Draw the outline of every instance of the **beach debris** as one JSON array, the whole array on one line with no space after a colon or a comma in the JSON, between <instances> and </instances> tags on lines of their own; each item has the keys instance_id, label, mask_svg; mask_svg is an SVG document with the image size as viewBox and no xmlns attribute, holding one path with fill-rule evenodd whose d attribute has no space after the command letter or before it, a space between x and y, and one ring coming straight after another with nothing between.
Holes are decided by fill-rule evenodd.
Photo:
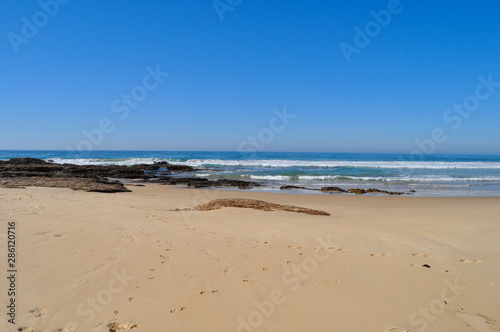
<instances>
[{"instance_id":1,"label":"beach debris","mask_svg":"<svg viewBox=\"0 0 500 332\"><path fill-rule=\"evenodd\" d=\"M427 264L423 264L422 267L431 268L431 266Z\"/></svg>"},{"instance_id":2,"label":"beach debris","mask_svg":"<svg viewBox=\"0 0 500 332\"><path fill-rule=\"evenodd\" d=\"M194 208L194 210L207 211L215 210L224 207L249 208L265 211L284 211L291 212L304 213L310 215L320 215L327 216L331 215L328 212L290 205L285 205L267 202L259 200L247 199L236 198L234 199L219 199L213 200L205 204L200 205Z\"/></svg>"}]
</instances>

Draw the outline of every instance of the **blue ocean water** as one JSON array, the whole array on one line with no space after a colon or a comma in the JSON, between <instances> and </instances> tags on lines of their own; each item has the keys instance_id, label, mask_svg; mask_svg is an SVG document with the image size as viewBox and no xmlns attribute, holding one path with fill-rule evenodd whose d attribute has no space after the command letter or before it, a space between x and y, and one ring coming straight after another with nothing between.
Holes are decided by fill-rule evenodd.
<instances>
[{"instance_id":1,"label":"blue ocean water","mask_svg":"<svg viewBox=\"0 0 500 332\"><path fill-rule=\"evenodd\" d=\"M317 188L324 186L337 186L345 188L377 188L387 190L416 190L415 195L428 196L500 196L500 155L447 155L434 154L430 155L357 153L265 152L253 153L231 152L161 151L100 151L82 152L60 151L0 151L0 161L16 157L30 157L48 160L58 163L91 164L107 165L111 164L128 165L143 163L149 164L158 161L165 161L199 167L201 169L193 175L210 178L224 178L259 181L266 184L264 190L277 190L284 184Z\"/></svg>"}]
</instances>

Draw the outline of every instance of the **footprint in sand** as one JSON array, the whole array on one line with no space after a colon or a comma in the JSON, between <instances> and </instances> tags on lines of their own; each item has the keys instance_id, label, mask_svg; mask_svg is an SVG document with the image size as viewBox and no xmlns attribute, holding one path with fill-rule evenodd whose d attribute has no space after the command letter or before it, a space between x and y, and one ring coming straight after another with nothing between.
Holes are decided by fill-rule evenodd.
<instances>
[{"instance_id":1,"label":"footprint in sand","mask_svg":"<svg viewBox=\"0 0 500 332\"><path fill-rule=\"evenodd\" d=\"M252 276L248 276L247 279L243 279L243 282L247 283L256 281L253 279L256 277Z\"/></svg>"},{"instance_id":2,"label":"footprint in sand","mask_svg":"<svg viewBox=\"0 0 500 332\"><path fill-rule=\"evenodd\" d=\"M181 311L186 311L190 309L187 307L181 307L180 309L176 309L170 310L170 313L175 313Z\"/></svg>"},{"instance_id":3,"label":"footprint in sand","mask_svg":"<svg viewBox=\"0 0 500 332\"><path fill-rule=\"evenodd\" d=\"M270 242L266 241L255 241L258 243L267 244Z\"/></svg>"},{"instance_id":4,"label":"footprint in sand","mask_svg":"<svg viewBox=\"0 0 500 332\"><path fill-rule=\"evenodd\" d=\"M433 257L430 255L418 253L414 253L413 255L412 253L412 256L427 257Z\"/></svg>"},{"instance_id":5,"label":"footprint in sand","mask_svg":"<svg viewBox=\"0 0 500 332\"><path fill-rule=\"evenodd\" d=\"M402 328L389 328L389 329L385 331L387 332L411 332L410 330Z\"/></svg>"},{"instance_id":6,"label":"footprint in sand","mask_svg":"<svg viewBox=\"0 0 500 332\"><path fill-rule=\"evenodd\" d=\"M270 271L270 269L268 268L263 268L263 271Z\"/></svg>"},{"instance_id":7,"label":"footprint in sand","mask_svg":"<svg viewBox=\"0 0 500 332\"><path fill-rule=\"evenodd\" d=\"M288 248L299 249L304 249L304 246L288 246Z\"/></svg>"},{"instance_id":8,"label":"footprint in sand","mask_svg":"<svg viewBox=\"0 0 500 332\"><path fill-rule=\"evenodd\" d=\"M338 280L332 279L334 280L323 280L323 282L327 285L331 286L335 286L340 284L340 281Z\"/></svg>"},{"instance_id":9,"label":"footprint in sand","mask_svg":"<svg viewBox=\"0 0 500 332\"><path fill-rule=\"evenodd\" d=\"M460 262L473 263L482 263L482 261L481 260L473 259L461 259Z\"/></svg>"},{"instance_id":10,"label":"footprint in sand","mask_svg":"<svg viewBox=\"0 0 500 332\"><path fill-rule=\"evenodd\" d=\"M36 308L31 310L30 313L32 313L34 317L38 318L46 315L46 310L43 308L36 307Z\"/></svg>"},{"instance_id":11,"label":"footprint in sand","mask_svg":"<svg viewBox=\"0 0 500 332\"><path fill-rule=\"evenodd\" d=\"M343 251L347 251L345 249L337 247L328 247L328 249L332 250Z\"/></svg>"},{"instance_id":12,"label":"footprint in sand","mask_svg":"<svg viewBox=\"0 0 500 332\"><path fill-rule=\"evenodd\" d=\"M211 231L208 233L213 234L219 234L216 232Z\"/></svg>"},{"instance_id":13,"label":"footprint in sand","mask_svg":"<svg viewBox=\"0 0 500 332\"><path fill-rule=\"evenodd\" d=\"M21 327L16 331L29 332L39 332L39 330L32 327Z\"/></svg>"},{"instance_id":14,"label":"footprint in sand","mask_svg":"<svg viewBox=\"0 0 500 332\"><path fill-rule=\"evenodd\" d=\"M391 256L388 254L370 254L370 256L374 257L378 257Z\"/></svg>"},{"instance_id":15,"label":"footprint in sand","mask_svg":"<svg viewBox=\"0 0 500 332\"><path fill-rule=\"evenodd\" d=\"M215 255L214 251L211 249L205 249L207 248L201 250L205 253L205 254L209 256L214 257Z\"/></svg>"},{"instance_id":16,"label":"footprint in sand","mask_svg":"<svg viewBox=\"0 0 500 332\"><path fill-rule=\"evenodd\" d=\"M139 325L135 324L134 324L131 322L113 322L108 325L109 331L110 332L117 332L123 330L130 330L139 328Z\"/></svg>"},{"instance_id":17,"label":"footprint in sand","mask_svg":"<svg viewBox=\"0 0 500 332\"><path fill-rule=\"evenodd\" d=\"M476 315L469 314L461 311L455 310L455 316L459 318L465 322L470 326L477 331L485 332L490 331L497 331L496 326L496 320L490 318L485 315L479 313Z\"/></svg>"},{"instance_id":18,"label":"footprint in sand","mask_svg":"<svg viewBox=\"0 0 500 332\"><path fill-rule=\"evenodd\" d=\"M161 263L165 263L166 260L171 260L173 259L172 256L160 255L159 254L160 259L161 257L162 259Z\"/></svg>"}]
</instances>

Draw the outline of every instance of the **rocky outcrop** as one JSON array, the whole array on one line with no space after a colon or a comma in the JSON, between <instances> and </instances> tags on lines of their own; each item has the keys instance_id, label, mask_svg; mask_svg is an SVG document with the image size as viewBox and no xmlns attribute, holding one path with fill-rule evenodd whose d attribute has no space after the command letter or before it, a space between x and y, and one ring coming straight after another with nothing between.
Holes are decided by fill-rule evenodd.
<instances>
[{"instance_id":1,"label":"rocky outcrop","mask_svg":"<svg viewBox=\"0 0 500 332\"><path fill-rule=\"evenodd\" d=\"M293 186L283 186L279 189L283 190L298 189L314 190L319 191L326 193L352 193L358 195L369 193L374 193L392 195L402 195L407 193L401 192L387 191L374 188L365 189L359 188L344 189L339 187L333 186L327 187L323 187L320 189L315 189L303 187ZM409 190L411 191L407 194L416 192L414 190Z\"/></svg>"},{"instance_id":2,"label":"rocky outcrop","mask_svg":"<svg viewBox=\"0 0 500 332\"><path fill-rule=\"evenodd\" d=\"M0 161L0 177L17 176L23 176L28 177L32 176L51 177L90 177L95 176L113 178L124 178L129 179L146 178L160 174L169 174L173 172L189 172L198 170L190 166L182 165L173 165L166 162L159 162L151 165L145 164L140 164L131 166L111 165L104 166L94 165L56 164L37 159L29 158L14 158L7 161Z\"/></svg>"},{"instance_id":3,"label":"rocky outcrop","mask_svg":"<svg viewBox=\"0 0 500 332\"><path fill-rule=\"evenodd\" d=\"M176 165L165 162L159 162L152 164L141 164L129 166L111 165L104 166L92 165L57 164L34 158L13 158L7 161L0 161L0 187L21 188L28 186L35 186L68 188L79 190L106 192L121 192L130 191L120 182L112 179L138 179L144 182L151 182L163 184L185 184L191 188L222 187L234 186L243 189L248 189L260 185L259 183L236 180L221 179L214 181L204 178L172 176L176 173L184 173L196 171L194 167L183 165Z\"/></svg>"},{"instance_id":4,"label":"rocky outcrop","mask_svg":"<svg viewBox=\"0 0 500 332\"><path fill-rule=\"evenodd\" d=\"M162 177L155 179L151 180L150 182L158 183L168 185L173 185L186 184L190 188L197 188L220 187L237 187L240 189L248 189L260 186L260 183L248 181L234 180L227 179L209 180L205 178L185 177Z\"/></svg>"},{"instance_id":5,"label":"rocky outcrop","mask_svg":"<svg viewBox=\"0 0 500 332\"><path fill-rule=\"evenodd\" d=\"M286 186L282 186L281 185L280 190L294 190L298 189L309 190L315 190L313 189L307 188L305 187L289 185L284 185Z\"/></svg>"},{"instance_id":6,"label":"rocky outcrop","mask_svg":"<svg viewBox=\"0 0 500 332\"><path fill-rule=\"evenodd\" d=\"M66 177L62 178L52 177L39 177L34 176L30 177L10 177L4 178L0 177L0 187L11 188L24 188L30 186L43 187L66 188L77 190L82 190L90 192L101 192L105 193L128 192L130 191L120 182L101 178L72 178Z\"/></svg>"},{"instance_id":7,"label":"rocky outcrop","mask_svg":"<svg viewBox=\"0 0 500 332\"><path fill-rule=\"evenodd\" d=\"M353 193L357 195L369 193L378 193L390 195L402 195L406 193L402 192L399 192L387 191L374 188L364 189L358 188L354 188L348 190L349 193Z\"/></svg>"},{"instance_id":8,"label":"rocky outcrop","mask_svg":"<svg viewBox=\"0 0 500 332\"><path fill-rule=\"evenodd\" d=\"M339 187L333 186L335 187L322 187L320 190L320 191L328 193L332 193L336 192L341 193L345 193L348 191Z\"/></svg>"}]
</instances>

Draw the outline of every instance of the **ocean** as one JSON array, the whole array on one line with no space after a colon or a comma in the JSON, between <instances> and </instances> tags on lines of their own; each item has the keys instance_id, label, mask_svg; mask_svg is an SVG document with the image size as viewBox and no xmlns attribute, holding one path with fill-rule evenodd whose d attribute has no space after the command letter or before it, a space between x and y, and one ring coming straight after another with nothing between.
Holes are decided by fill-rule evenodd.
<instances>
[{"instance_id":1,"label":"ocean","mask_svg":"<svg viewBox=\"0 0 500 332\"><path fill-rule=\"evenodd\" d=\"M263 152L253 153L231 152L161 151L101 151L81 152L59 151L0 151L0 161L16 157L31 157L59 163L70 163L84 165L130 165L142 163L147 164L162 161L193 166L201 169L192 175L212 179L224 178L262 182L264 186L253 190L266 191L279 191L281 185L291 185L318 188L325 186L338 186L342 188L375 188L392 191L404 191L415 190L414 196L500 196L500 155L472 155L450 154L415 155L407 154L283 152ZM309 190L303 193L314 193Z\"/></svg>"}]
</instances>

